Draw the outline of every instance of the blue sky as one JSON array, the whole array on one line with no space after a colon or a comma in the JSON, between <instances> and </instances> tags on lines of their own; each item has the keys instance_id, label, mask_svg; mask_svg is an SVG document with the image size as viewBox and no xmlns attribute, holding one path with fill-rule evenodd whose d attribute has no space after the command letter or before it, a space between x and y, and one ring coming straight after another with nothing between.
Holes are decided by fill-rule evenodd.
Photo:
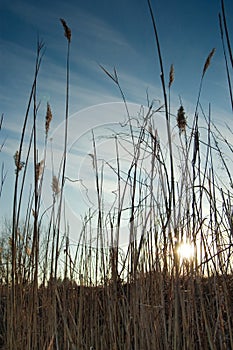
<instances>
[{"instance_id":1,"label":"blue sky","mask_svg":"<svg viewBox=\"0 0 233 350\"><path fill-rule=\"evenodd\" d=\"M0 75L1 79L0 92L0 112L4 114L3 128L0 136L2 141L6 136L7 140L1 154L1 160L7 172L7 178L3 194L7 199L11 198L12 182L13 156L18 146L28 98L33 78L37 38L44 40L46 50L42 62L38 83L38 100L41 104L38 114L39 135L43 136L44 120L47 101L51 105L53 116L51 132L58 132L64 118L65 104L66 52L67 44L59 18L64 18L72 31L70 66L71 73L70 88L70 116L78 116L78 112L96 105L119 102L121 98L116 87L100 68L99 63L110 70L116 67L122 88L128 101L141 105L147 105L146 92L147 88L150 99L162 99L159 64L147 2L142 0L94 1L89 0L57 1L12 1L2 0L0 4ZM212 105L212 117L217 124L224 127L224 122L231 123L232 117L223 55L218 22L218 14L220 10L220 1L185 0L151 0L157 24L166 75L168 80L170 65L174 63L175 79L172 89L172 108L174 115L179 107L179 96L181 96L189 121L193 117L203 65L210 51L215 47L216 52L204 80L201 102L204 108L208 109L208 103ZM81 137L92 125L96 127L102 123L119 121L117 114L97 115L90 114L84 118L77 117L78 122L71 131L78 133L77 138ZM233 0L225 0L229 34L233 33ZM9 206L4 204L1 210L5 216L9 211ZM75 141L72 133L71 147Z\"/></svg>"},{"instance_id":2,"label":"blue sky","mask_svg":"<svg viewBox=\"0 0 233 350\"><path fill-rule=\"evenodd\" d=\"M16 111L24 111L33 72L37 35L45 42L46 50L41 70L41 101L49 99L54 110L64 96L65 62L66 44L59 18L64 17L72 31L71 66L71 90L70 113L89 106L118 99L119 95L114 86L98 67L98 62L110 69L115 66L118 70L122 86L128 99L133 102L146 103L145 89L149 88L152 97L156 97L160 88L158 59L155 46L152 26L146 1L100 1L95 3L91 1L58 1L54 2L40 1L1 1L1 8L1 109L8 118L14 120ZM202 68L207 55L214 46L217 50L205 83L204 95L208 101L214 103L218 95L218 105L225 108L229 100L226 91L226 79L218 23L218 13L220 9L220 1L170 1L152 1L158 28L166 73L168 74L171 62L175 67L174 96L181 95L184 100L195 103ZM233 28L233 5L231 0L225 1L230 34Z\"/></svg>"}]
</instances>

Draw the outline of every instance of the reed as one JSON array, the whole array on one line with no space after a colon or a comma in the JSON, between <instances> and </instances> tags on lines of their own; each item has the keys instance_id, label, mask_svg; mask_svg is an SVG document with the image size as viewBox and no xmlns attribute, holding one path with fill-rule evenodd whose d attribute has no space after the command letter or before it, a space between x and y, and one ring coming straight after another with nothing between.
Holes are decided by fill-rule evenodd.
<instances>
[{"instance_id":1,"label":"reed","mask_svg":"<svg viewBox=\"0 0 233 350\"><path fill-rule=\"evenodd\" d=\"M175 69L171 66L167 84L164 72L162 54L152 4L148 1L148 7L153 28L161 75L163 102L158 106L148 100L148 109L137 116L132 116L115 67L112 73L100 66L106 76L112 80L120 92L127 114L127 121L122 127L122 132L113 135L115 150L115 165L100 157L96 143L96 134L92 132L92 150L89 156L92 163L96 197L97 210L88 209L75 245L75 251L70 243L69 230L66 225L63 233L61 228L62 222L66 222L64 195L66 175L69 111L69 90L71 31L65 20L61 19L67 44L64 145L58 174L52 165L51 187L52 191L51 205L42 212L43 191L49 135L53 116L48 102L44 123L45 133L43 156L38 153L38 124L37 81L43 54L43 43L38 41L34 76L30 95L26 110L19 147L14 156L15 166L15 177L12 222L2 227L0 241L0 348L13 350L90 349L216 349L225 350L233 348L233 308L232 303L233 287L232 255L233 251L232 178L222 147L232 156L232 144L213 123L211 105L207 112L201 107L202 86L214 55L214 49L209 53L201 71L193 122L190 126L186 116L185 107L181 100L177 112L173 111L170 103ZM110 168L116 184L115 199L110 208L106 209L104 196L105 170ZM162 144L154 120L161 114L165 121L167 147ZM222 41L226 35L228 54L231 50L223 1L220 17L225 23L220 28ZM124 227L124 213L128 213L128 244L124 250L121 245L121 234ZM183 258L179 252L181 243L192 243L193 254ZM216 156L222 164L228 182L221 181L216 172ZM31 114L32 118L29 143L26 149L25 136ZM26 180L31 168L31 190L26 194ZM127 154L129 161L128 170L123 169L122 154ZM6 175L2 165L0 199ZM25 199L27 204L25 210L22 204ZM2 116L0 123L1 129L4 125Z\"/></svg>"}]
</instances>

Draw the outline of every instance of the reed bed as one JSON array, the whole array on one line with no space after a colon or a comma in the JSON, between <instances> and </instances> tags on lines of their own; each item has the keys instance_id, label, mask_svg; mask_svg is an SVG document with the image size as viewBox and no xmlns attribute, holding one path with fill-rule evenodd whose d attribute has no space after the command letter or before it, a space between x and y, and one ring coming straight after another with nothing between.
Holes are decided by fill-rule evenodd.
<instances>
[{"instance_id":1,"label":"reed bed","mask_svg":"<svg viewBox=\"0 0 233 350\"><path fill-rule=\"evenodd\" d=\"M164 100L158 107L148 101L148 108L136 117L131 115L116 69L110 72L101 65L101 68L117 87L125 105L129 134L124 131L113 136L115 143L115 165L110 167L109 162L100 163L94 131L92 159L96 190L97 210L88 212L78 235L75 251L71 247L69 230L62 227L65 210L64 194L67 156L69 96L69 62L71 42L71 30L64 19L61 20L67 42L67 75L65 105L64 149L58 174L53 171L51 182L53 194L51 207L46 209L47 221L41 206L49 135L52 118L52 107L48 104L45 119L45 141L43 160L38 157L37 120L38 109L37 96L37 80L43 56L43 42L38 42L34 76L18 149L15 154L15 178L12 223L5 225L1 240L0 257L0 349L29 350L129 349L206 349L227 350L233 348L233 282L232 259L233 248L232 191L232 179L220 143L232 156L232 145L212 122L211 107L206 113L201 106L202 83L214 57L214 48L208 55L201 72L196 105L192 125L189 125L182 102L175 111L171 111L170 97L175 71L172 64L167 84L164 73L162 56L153 9L148 0L149 13L152 21L161 72L161 81ZM232 96L228 59L232 56L223 0L222 11L219 16L221 36L223 44L226 63L230 96ZM109 210L105 209L104 186L104 177L106 168L111 169L116 182L115 199ZM33 171L33 189L28 196L28 204L25 211L23 204L26 177L31 167ZM166 131L166 147L161 141L155 122L158 115L164 119ZM127 232L128 242L124 250L121 245L121 235L125 212L128 217ZM178 249L183 242L191 244L193 250L191 257L182 257ZM215 170L217 156L225 170L225 182L221 182ZM24 141L30 115L33 119L30 142L26 151ZM127 150L129 163L127 171L121 166L122 152ZM0 198L5 179L4 167L2 165ZM96 234L94 245L92 238L94 225ZM0 125L4 127L3 116Z\"/></svg>"}]
</instances>

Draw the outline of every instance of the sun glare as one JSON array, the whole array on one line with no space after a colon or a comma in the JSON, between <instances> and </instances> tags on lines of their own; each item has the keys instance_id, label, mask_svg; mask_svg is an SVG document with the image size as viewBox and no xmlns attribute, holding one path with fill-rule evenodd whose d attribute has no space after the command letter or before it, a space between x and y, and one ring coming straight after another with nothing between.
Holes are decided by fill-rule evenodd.
<instances>
[{"instance_id":1,"label":"sun glare","mask_svg":"<svg viewBox=\"0 0 233 350\"><path fill-rule=\"evenodd\" d=\"M191 260L194 256L194 247L191 243L185 242L181 243L180 243L177 249L177 253L180 258L180 259L185 260Z\"/></svg>"}]
</instances>

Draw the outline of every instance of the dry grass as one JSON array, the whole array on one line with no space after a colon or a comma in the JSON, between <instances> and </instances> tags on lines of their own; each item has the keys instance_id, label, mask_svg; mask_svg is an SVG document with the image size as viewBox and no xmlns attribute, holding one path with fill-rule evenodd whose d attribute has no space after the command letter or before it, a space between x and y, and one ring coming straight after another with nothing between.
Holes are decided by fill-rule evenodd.
<instances>
[{"instance_id":1,"label":"dry grass","mask_svg":"<svg viewBox=\"0 0 233 350\"><path fill-rule=\"evenodd\" d=\"M232 184L231 175L219 145L220 139L232 155L232 145L212 123L210 110L206 115L200 105L202 82L210 64L214 49L208 56L202 72L193 125L188 125L183 104L179 108L176 118L170 111L170 91L174 78L174 67L171 66L168 86L169 92L168 100L164 73L161 77L164 99L162 105L155 108L152 102L145 114L132 119L115 67L113 75L100 66L118 88L126 109L130 134L114 135L116 154L116 165L113 172L117 182L116 201L106 214L104 209L103 186L104 167L100 167L94 132L93 136L93 152L88 155L92 157L98 207L96 212L89 211L84 219L83 226L79 234L75 253L71 249L68 230L61 234L61 218L65 211L63 195L66 165L69 95L69 60L71 37L71 30L62 18L62 23L68 43L67 58L66 110L64 136L64 150L58 175L52 174L52 205L46 211L49 217L45 224L41 206L47 143L52 115L49 103L45 119L45 147L43 161L38 161L37 142L37 117L36 84L42 57L43 43L38 43L36 70L18 149L14 157L16 167L12 224L2 233L0 255L0 348L9 350L94 349L132 350L149 349L206 349L227 350L233 348L233 282L232 259L233 248L232 189L220 183L214 167L217 155L224 166L227 181ZM27 210L22 213L22 203L30 155L33 156L33 193L29 193ZM167 148L162 147L158 133L154 126L154 119L158 114L163 115L167 130ZM194 245L194 257L182 260L178 253L179 244L187 239ZM23 163L22 154L29 113L33 109L33 123L30 143ZM123 224L123 213L127 210L129 215L127 248L124 252L120 245L120 235ZM162 72L163 63L156 26L151 5L148 0ZM122 147L127 150L130 161L128 172L123 172L121 162ZM93 222L96 222L97 237L95 247L90 244ZM200 114L205 122L205 126L199 127ZM174 143L172 129L177 132L177 141ZM130 198L125 195L130 187ZM224 32L221 26L222 40ZM109 166L106 160L104 166Z\"/></svg>"},{"instance_id":2,"label":"dry grass","mask_svg":"<svg viewBox=\"0 0 233 350\"><path fill-rule=\"evenodd\" d=\"M232 345L233 277L222 275L209 278L189 276L176 278L159 273L155 270L147 273L142 273L132 283L112 282L106 283L101 286L79 286L74 282L68 280L58 281L50 281L47 287L41 286L38 291L37 326L36 334L33 335L29 326L33 317L31 311L35 312L32 303L32 285L19 285L16 292L16 297L19 304L14 316L16 324L14 349L46 349L50 348L76 349L131 349L230 349ZM9 288L1 286L1 308L2 314L1 323L2 345L5 340L3 336L7 329L4 320L7 316L9 297Z\"/></svg>"}]
</instances>

